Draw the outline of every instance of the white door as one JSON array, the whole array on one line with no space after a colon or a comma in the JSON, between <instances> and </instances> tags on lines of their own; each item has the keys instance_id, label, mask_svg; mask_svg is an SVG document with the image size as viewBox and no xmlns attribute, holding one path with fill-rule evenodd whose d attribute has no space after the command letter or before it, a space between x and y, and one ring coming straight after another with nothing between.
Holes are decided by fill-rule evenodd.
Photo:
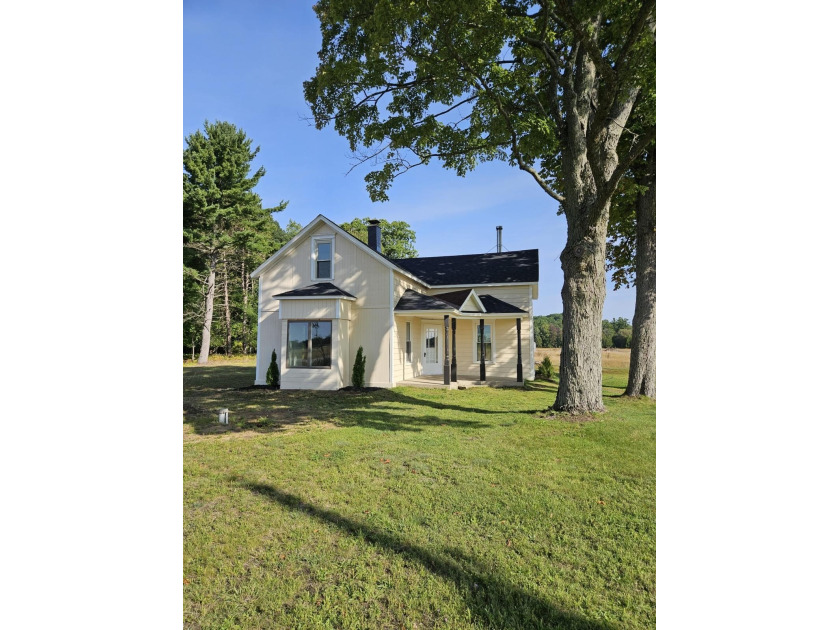
<instances>
[{"instance_id":1,"label":"white door","mask_svg":"<svg viewBox=\"0 0 840 630\"><path fill-rule=\"evenodd\" d=\"M441 346L442 334L442 330L440 326L425 326L424 331L423 360L423 374L442 374L443 370L443 349Z\"/></svg>"}]
</instances>

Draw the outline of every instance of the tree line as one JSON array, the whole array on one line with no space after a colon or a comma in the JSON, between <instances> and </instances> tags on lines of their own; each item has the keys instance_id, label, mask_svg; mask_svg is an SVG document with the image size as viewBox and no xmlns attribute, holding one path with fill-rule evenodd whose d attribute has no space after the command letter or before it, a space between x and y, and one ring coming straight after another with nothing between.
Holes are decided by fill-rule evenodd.
<instances>
[{"instance_id":1,"label":"tree line","mask_svg":"<svg viewBox=\"0 0 840 630\"><path fill-rule=\"evenodd\" d=\"M543 316L534 316L534 337L537 348L562 348L563 314L552 314ZM632 326L629 320L623 317L618 317L611 320L602 320L601 348L632 348Z\"/></svg>"}]
</instances>

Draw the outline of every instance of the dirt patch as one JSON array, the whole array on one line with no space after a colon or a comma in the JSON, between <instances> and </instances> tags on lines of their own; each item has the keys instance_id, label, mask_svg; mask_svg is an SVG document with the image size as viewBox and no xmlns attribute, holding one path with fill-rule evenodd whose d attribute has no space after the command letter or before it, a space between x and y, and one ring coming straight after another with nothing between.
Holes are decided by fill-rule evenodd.
<instances>
[{"instance_id":1,"label":"dirt patch","mask_svg":"<svg viewBox=\"0 0 840 630\"><path fill-rule=\"evenodd\" d=\"M352 386L348 386L337 390L341 392L352 393L363 393L380 391L386 388L378 387L362 387L360 388Z\"/></svg>"},{"instance_id":2,"label":"dirt patch","mask_svg":"<svg viewBox=\"0 0 840 630\"><path fill-rule=\"evenodd\" d=\"M234 391L248 391L259 390L280 391L280 386L264 385L250 385L248 386L234 388Z\"/></svg>"},{"instance_id":3,"label":"dirt patch","mask_svg":"<svg viewBox=\"0 0 840 630\"><path fill-rule=\"evenodd\" d=\"M554 420L570 423L580 423L597 422L603 420L600 416L580 414L573 414L566 412L557 412L550 408L535 414L540 418Z\"/></svg>"}]
</instances>

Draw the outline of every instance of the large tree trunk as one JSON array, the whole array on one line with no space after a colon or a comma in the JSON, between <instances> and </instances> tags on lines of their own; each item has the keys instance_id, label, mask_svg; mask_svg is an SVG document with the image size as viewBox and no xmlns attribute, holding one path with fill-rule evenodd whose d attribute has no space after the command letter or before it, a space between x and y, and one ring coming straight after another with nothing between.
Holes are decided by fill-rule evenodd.
<instances>
[{"instance_id":1,"label":"large tree trunk","mask_svg":"<svg viewBox=\"0 0 840 630\"><path fill-rule=\"evenodd\" d=\"M570 222L567 245L560 256L564 277L564 282L561 293L563 302L562 335L562 349L560 358L559 385L554 409L572 413L585 413L603 411L601 346L602 332L601 320L606 293L605 265L607 220L606 216L593 227L584 233Z\"/></svg>"},{"instance_id":2,"label":"large tree trunk","mask_svg":"<svg viewBox=\"0 0 840 630\"><path fill-rule=\"evenodd\" d=\"M617 151L618 142L638 93L638 88L631 88L624 97L615 101L609 111L608 119L596 134L590 127L594 118L604 114L595 110L597 89L594 63L579 49L577 54L581 62L574 76L569 78L563 97L568 116L563 129L562 142L565 154L561 163L566 196L563 204L567 220L567 243L560 257L564 276L564 283L561 293L563 305L563 332L558 391L553 408L558 411L573 413L603 412L601 343L603 307L606 295L606 240L611 194L604 194L619 163Z\"/></svg>"},{"instance_id":3,"label":"large tree trunk","mask_svg":"<svg viewBox=\"0 0 840 630\"><path fill-rule=\"evenodd\" d=\"M624 395L656 397L656 239L655 228L656 224L655 147L651 147L649 154L650 171L646 180L649 189L638 197L637 206L636 285L636 299L633 323L632 344L628 385Z\"/></svg>"},{"instance_id":4,"label":"large tree trunk","mask_svg":"<svg viewBox=\"0 0 840 630\"><path fill-rule=\"evenodd\" d=\"M229 297L229 281L228 264L226 259L224 256L222 260L223 272L223 284L224 306L226 331L225 344L225 354L229 357L232 353L232 334L231 313Z\"/></svg>"},{"instance_id":5,"label":"large tree trunk","mask_svg":"<svg viewBox=\"0 0 840 630\"><path fill-rule=\"evenodd\" d=\"M211 254L209 258L209 272L207 281L208 285L207 294L205 300L205 310L204 325L202 331L202 338L201 347L199 355L198 364L205 364L208 362L211 339L211 332L213 316L213 306L215 290L215 279L217 258L215 254Z\"/></svg>"}]
</instances>

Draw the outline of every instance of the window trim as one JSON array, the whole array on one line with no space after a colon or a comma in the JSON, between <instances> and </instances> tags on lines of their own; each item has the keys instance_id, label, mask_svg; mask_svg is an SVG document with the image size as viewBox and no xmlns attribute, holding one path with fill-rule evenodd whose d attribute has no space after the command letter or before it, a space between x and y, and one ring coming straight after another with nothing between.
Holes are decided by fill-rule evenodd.
<instances>
[{"instance_id":1,"label":"window trim","mask_svg":"<svg viewBox=\"0 0 840 630\"><path fill-rule=\"evenodd\" d=\"M412 362L412 351L411 328L411 322L406 320L406 343L405 347L406 361Z\"/></svg>"},{"instance_id":2,"label":"window trim","mask_svg":"<svg viewBox=\"0 0 840 630\"><path fill-rule=\"evenodd\" d=\"M333 368L334 361L333 358L333 344L332 337L334 325L333 320L329 319L292 319L287 320L286 339L286 369L304 369L329 370ZM312 322L330 323L331 327L331 342L330 365L326 366L294 366L290 365L291 354L289 351L290 327L292 323L308 323L308 333L307 346L310 363L312 359Z\"/></svg>"},{"instance_id":3,"label":"window trim","mask_svg":"<svg viewBox=\"0 0 840 630\"><path fill-rule=\"evenodd\" d=\"M491 346L489 356L485 354L485 363L495 363L495 351L496 347L495 338L495 322L485 322L485 328L490 328L489 342ZM479 337L478 332L479 323L477 320L473 328L473 343L472 345L474 358L473 363L480 364L480 354L478 348Z\"/></svg>"},{"instance_id":4,"label":"window trim","mask_svg":"<svg viewBox=\"0 0 840 630\"><path fill-rule=\"evenodd\" d=\"M316 282L327 281L331 281L335 279L335 235L316 235L311 238L311 280ZM318 250L318 245L324 243L330 243L330 273L328 277L317 277Z\"/></svg>"}]
</instances>

